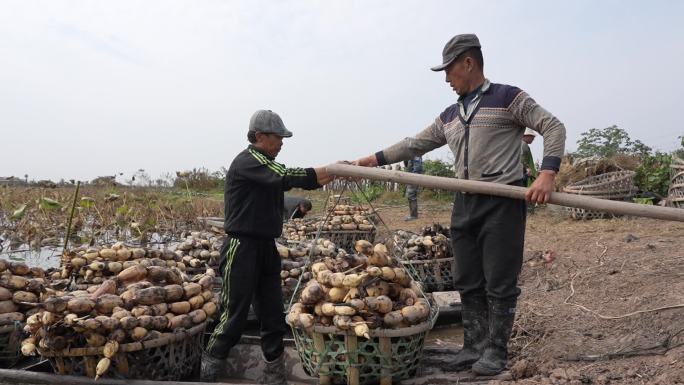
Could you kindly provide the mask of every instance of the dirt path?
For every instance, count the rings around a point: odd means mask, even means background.
[[[516,382],[491,382],[497,384],[650,384],[667,385],[684,383],[684,224],[639,218],[578,221],[566,219],[559,208],[549,207],[529,216],[525,249],[525,262],[520,279],[522,290],[511,348],[513,373],[520,377]],[[421,219],[405,223],[406,206],[379,205],[379,212],[391,229],[404,229],[416,231],[435,222],[449,224],[451,205],[447,203],[421,204]],[[555,260],[546,264],[542,256],[552,250]]]

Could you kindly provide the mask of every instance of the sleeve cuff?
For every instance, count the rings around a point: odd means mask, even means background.
[[[383,166],[388,164],[384,155],[383,151],[380,151],[375,153],[376,161],[377,159],[378,166]]]
[[[552,156],[545,156],[542,161],[541,165],[540,170],[551,170],[557,172],[559,171],[560,166],[561,162],[561,158],[560,157]]]
[[[317,188],[322,187],[322,186],[318,184],[317,174],[316,173],[314,168],[307,168],[305,169],[307,176],[307,185]]]

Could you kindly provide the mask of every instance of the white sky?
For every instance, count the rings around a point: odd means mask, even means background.
[[[295,137],[287,140],[278,160],[290,166],[314,166],[370,154],[422,129],[457,98],[440,73],[433,73],[428,67],[440,63],[443,44],[456,33],[477,33],[483,46],[486,76],[494,82],[513,84],[525,90],[564,122],[568,131],[567,149],[574,150],[581,131],[617,124],[633,137],[659,150],[675,150],[684,131],[678,111],[684,78],[684,2],[676,1],[385,1],[353,0],[337,1],[58,1],[0,0],[0,176],[28,174],[30,179],[89,179],[122,171],[127,178],[141,167],[153,176],[201,166],[214,170],[227,165],[246,145],[246,132],[250,114],[261,107],[278,112]],[[429,157],[446,159],[447,147],[431,153]],[[532,145],[537,158],[541,156],[541,140]]]

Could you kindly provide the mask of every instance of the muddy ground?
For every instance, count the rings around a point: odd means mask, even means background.
[[[513,337],[510,343],[512,371],[517,381],[492,381],[491,384],[656,384],[661,385],[684,384],[684,223],[660,221],[640,218],[621,218],[586,221],[568,220],[561,207],[553,206],[537,210],[528,220],[525,247],[525,262],[520,278],[522,289]],[[451,204],[430,202],[421,205],[421,219],[405,223],[406,207],[402,205],[377,205],[382,217],[392,230],[401,228],[417,231],[423,226],[438,222],[445,224],[449,223]],[[543,258],[553,252],[553,262],[547,263]]]

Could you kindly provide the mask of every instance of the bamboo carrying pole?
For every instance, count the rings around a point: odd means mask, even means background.
[[[418,185],[424,187],[463,192],[486,194],[517,199],[525,199],[526,188],[495,183],[424,175],[378,168],[363,167],[346,164],[332,164],[325,167],[329,173],[340,177],[350,177],[395,182],[411,185]],[[684,222],[684,210],[680,209],[663,207],[600,199],[566,193],[552,192],[549,203],[564,206],[595,210],[615,214],[620,214],[666,220]]]

